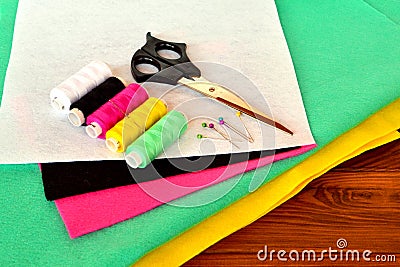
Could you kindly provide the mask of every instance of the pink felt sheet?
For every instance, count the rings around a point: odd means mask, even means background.
[[[55,200],[56,205],[68,232],[71,238],[75,238],[104,228],[134,217],[144,213],[166,203],[207,187],[221,182],[240,174],[271,163],[275,161],[281,160],[302,154],[316,147],[316,145],[312,144],[289,151],[270,156],[252,160],[200,171],[192,173],[187,173],[147,182],[98,191]]]

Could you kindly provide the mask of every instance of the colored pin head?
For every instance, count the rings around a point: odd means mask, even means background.
[[[239,111],[237,111],[236,114],[237,117],[240,117],[241,116],[241,112]]]
[[[219,121],[223,121],[223,117],[219,117],[218,119]]]
[[[224,120],[219,120],[219,124],[222,125],[225,123]]]
[[[209,123],[208,127],[210,128],[214,128],[214,124],[213,123]]]
[[[203,135],[201,134],[197,134],[197,138],[200,139],[204,138],[203,137]]]
[[[207,127],[207,123],[203,122],[202,125],[202,127]]]

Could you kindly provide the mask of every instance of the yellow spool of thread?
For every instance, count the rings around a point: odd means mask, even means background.
[[[167,112],[167,107],[165,103],[161,100],[153,97],[151,97],[137,108],[130,113],[127,117],[117,123],[114,127],[107,131],[106,136],[106,144],[109,149],[114,152],[124,152],[127,146],[128,146],[154,124],[164,116]]]

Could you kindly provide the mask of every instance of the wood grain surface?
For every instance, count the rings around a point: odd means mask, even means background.
[[[367,152],[338,166],[312,182],[296,196],[252,224],[227,237],[209,248],[185,264],[185,266],[274,266],[278,265],[295,266],[400,266],[400,140],[398,140]],[[268,256],[272,250],[276,250],[271,261],[269,257],[265,261],[258,260],[257,252],[264,249],[267,244]],[[304,261],[301,256],[305,250],[315,250],[317,260],[308,261],[308,254],[304,253]],[[323,254],[323,259],[318,261],[322,251],[330,248],[339,252],[332,252],[331,257],[337,256],[337,260],[331,260],[327,252]],[[285,261],[279,260],[276,255],[279,250],[286,250]],[[348,245],[341,249],[337,247],[337,239],[345,239]],[[292,250],[296,250],[299,254],[299,260],[293,260],[288,257]],[[370,261],[365,261],[361,255],[366,249],[372,252],[369,256]],[[352,259],[352,252],[358,249],[360,260]],[[293,251],[291,257],[295,259],[297,255]],[[340,250],[343,254],[340,261]],[[263,257],[264,253],[259,254]]]

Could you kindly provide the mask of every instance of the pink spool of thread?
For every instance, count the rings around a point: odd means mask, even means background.
[[[92,114],[88,116],[86,120],[87,126],[85,130],[88,135],[93,138],[97,138],[105,139],[105,135],[107,131],[113,127],[116,123],[124,118],[126,114],[128,114],[131,112],[147,100],[149,96],[146,90],[138,84],[132,83],[127,86],[126,88],[116,95]]]

